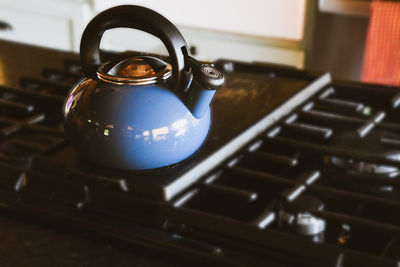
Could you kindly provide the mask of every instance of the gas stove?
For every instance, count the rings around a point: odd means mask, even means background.
[[[213,123],[211,132],[206,143],[195,156],[175,165],[150,171],[121,172],[90,164],[81,160],[69,143],[63,131],[61,109],[64,98],[73,84],[81,78],[79,61],[65,60],[64,69],[43,67],[42,78],[19,77],[19,86],[0,86],[0,203],[0,211],[10,216],[23,216],[25,222],[31,220],[61,224],[80,233],[84,230],[87,237],[138,246],[199,262],[243,266],[398,266],[400,259],[400,169],[400,88],[354,83],[332,81],[329,75],[317,75],[286,67],[257,63],[245,63],[220,60],[217,65],[225,71],[227,83],[213,102]]]

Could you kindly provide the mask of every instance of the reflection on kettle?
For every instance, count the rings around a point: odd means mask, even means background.
[[[81,42],[81,61],[86,77],[72,89],[64,104],[64,127],[73,144],[83,157],[92,162],[118,169],[146,169],[163,167],[182,161],[197,151],[207,137],[211,123],[211,114],[210,105],[215,93],[224,84],[224,75],[210,64],[202,64],[188,56],[186,42],[174,25],[161,15],[149,9],[137,6],[118,6],[105,11],[94,18],[85,29]],[[170,55],[169,63],[152,56],[139,55],[118,62],[101,62],[99,46],[103,34],[106,30],[119,27],[129,27],[145,31],[154,35],[163,41]]]

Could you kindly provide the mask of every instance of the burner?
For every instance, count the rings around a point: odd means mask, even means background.
[[[386,179],[392,179],[396,178],[400,175],[400,171],[398,167],[384,164],[373,163],[335,156],[331,156],[329,160],[330,164],[334,166],[338,169],[346,172],[346,175],[356,178],[359,177],[368,177],[376,180],[376,182],[363,184],[355,184],[353,179],[343,179],[343,176],[334,175],[333,179],[335,183],[367,192],[384,192],[388,193],[393,191],[393,186],[385,184]],[[331,145],[336,147],[345,148],[351,151],[358,151],[368,153],[372,152],[378,157],[385,159],[390,159],[400,161],[400,150],[396,149],[385,144],[382,140],[400,140],[400,136],[387,132],[375,130],[373,131],[363,138],[360,138],[356,132],[347,132],[339,135],[333,138]],[[382,183],[377,183],[377,182],[376,178],[382,179]],[[362,181],[362,179],[358,179],[358,181]]]
[[[319,218],[306,211],[310,209],[320,211],[324,209],[324,203],[319,199],[313,196],[301,195],[294,202],[290,203],[285,203],[282,205],[282,209],[278,212],[279,216],[279,225],[284,228],[288,229],[290,231],[300,235],[307,236],[311,236],[314,241],[319,242],[323,242],[323,233],[326,227],[326,223],[324,219]]]

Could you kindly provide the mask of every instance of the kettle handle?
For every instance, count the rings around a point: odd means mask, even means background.
[[[188,72],[189,67],[185,65],[185,56],[188,56],[187,49],[187,44],[179,31],[170,21],[155,11],[140,6],[128,5],[122,5],[104,11],[91,20],[85,29],[82,36],[80,47],[80,57],[84,73],[88,78],[97,79],[96,70],[101,63],[100,50],[100,41],[105,31],[113,28],[126,27],[141,30],[151,34],[159,38],[165,45],[170,55],[172,67],[172,80],[173,86],[179,90],[185,90],[190,79],[190,72]]]

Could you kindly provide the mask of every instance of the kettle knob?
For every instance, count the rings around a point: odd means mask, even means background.
[[[216,92],[224,83],[225,81],[223,73],[221,72],[211,64],[202,64],[193,58],[188,55],[187,61],[190,66],[193,73],[193,79],[189,87],[185,97],[185,103],[193,115],[198,118],[202,117],[203,115],[209,107]]]
[[[178,92],[186,90],[191,77],[191,73],[189,69],[185,64],[185,58],[188,54],[187,49],[187,45],[183,37],[177,28],[166,18],[154,11],[140,6],[128,5],[122,5],[104,11],[91,20],[85,29],[82,36],[80,48],[80,52],[81,62],[85,76],[93,79],[97,79],[96,71],[101,64],[100,47],[100,41],[105,31],[114,28],[124,27],[136,29],[149,33],[159,38],[165,45],[169,53],[172,67],[172,84]]]

